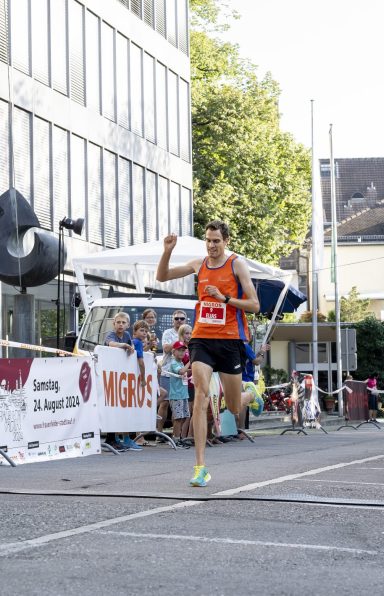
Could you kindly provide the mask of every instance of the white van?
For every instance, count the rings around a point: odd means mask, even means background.
[[[173,327],[173,312],[178,309],[185,311],[188,317],[185,322],[193,326],[195,313],[195,307],[197,300],[192,297],[186,298],[179,295],[167,295],[161,296],[128,294],[123,296],[117,295],[113,297],[98,299],[92,305],[80,330],[74,349],[74,353],[83,353],[92,352],[97,345],[104,345],[105,337],[113,328],[113,319],[116,313],[123,311],[129,315],[131,324],[130,332],[135,321],[141,319],[143,311],[149,308],[153,309],[157,315],[156,333],[159,340],[158,353],[162,353],[161,339],[164,330]]]

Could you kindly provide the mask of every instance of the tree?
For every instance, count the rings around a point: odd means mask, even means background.
[[[200,21],[195,19],[191,35],[192,103],[195,236],[202,237],[206,221],[217,218],[227,220],[231,229],[231,248],[252,258],[275,264],[281,256],[288,255],[296,247],[300,246],[306,235],[311,207],[309,190],[310,186],[310,161],[308,151],[294,141],[291,135],[280,130],[278,104],[280,90],[277,83],[267,74],[263,80],[258,79],[256,66],[240,58],[237,46],[224,42],[208,33],[206,29],[218,25],[220,3],[213,0],[193,0],[191,4],[193,16],[198,13]],[[209,15],[204,22],[204,12]]]
[[[359,298],[359,294],[356,286],[353,286],[350,291],[347,297],[342,297],[340,301],[340,321],[347,322],[360,322],[372,313],[369,313],[370,299],[363,299]],[[334,309],[328,312],[328,321],[334,322],[336,319]]]
[[[357,356],[358,369],[355,371],[354,376],[356,379],[363,380],[367,379],[368,375],[374,372],[379,372],[378,382],[379,388],[383,388],[384,384],[384,323],[379,321],[372,315],[353,325],[356,330]]]

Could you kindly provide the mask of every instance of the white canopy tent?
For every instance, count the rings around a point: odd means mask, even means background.
[[[79,257],[74,257],[72,261],[84,307],[87,313],[89,309],[86,293],[86,286],[84,276],[84,271],[91,273],[97,270],[128,270],[133,271],[137,291],[141,294],[145,291],[142,272],[147,271],[155,272],[161,255],[163,251],[163,241],[161,240],[122,248],[107,250]],[[292,277],[288,272],[250,259],[244,258],[249,267],[251,277],[259,279],[280,279],[284,284],[269,326],[267,333],[275,320],[275,316],[279,309],[289,287]],[[207,254],[205,241],[189,236],[179,236],[171,257],[170,266],[182,265],[194,258],[200,257],[204,258]],[[227,251],[229,256],[233,251]]]

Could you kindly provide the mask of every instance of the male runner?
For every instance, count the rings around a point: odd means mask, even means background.
[[[178,237],[174,234],[168,235],[164,240],[164,252],[160,259],[157,271],[157,280],[162,282],[179,278],[195,273],[198,277],[198,299],[194,328],[188,347],[192,364],[192,375],[195,387],[194,426],[194,434],[196,457],[194,476],[189,483],[193,486],[205,486],[211,477],[205,465],[205,451],[207,432],[207,411],[210,379],[213,371],[218,371],[224,392],[227,407],[235,416],[241,411],[242,370],[245,360],[244,340],[248,339],[248,329],[244,311],[258,313],[259,303],[246,263],[233,254],[228,257],[225,252],[229,239],[229,229],[226,223],[215,220],[206,225],[205,238],[208,256],[204,259],[196,258],[181,266],[170,268],[169,262]]]

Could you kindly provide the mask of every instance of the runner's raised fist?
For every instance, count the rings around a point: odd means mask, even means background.
[[[177,235],[172,233],[164,238],[164,249],[167,250],[173,250],[177,242]]]

